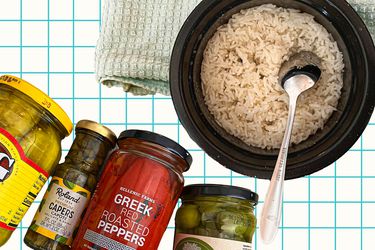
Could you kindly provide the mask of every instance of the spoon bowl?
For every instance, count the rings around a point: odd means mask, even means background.
[[[318,80],[315,80],[309,76],[301,73],[291,77],[287,80],[284,82],[283,87],[286,92],[287,92],[290,99],[295,98],[299,99],[298,98],[300,94],[313,87],[317,81]]]

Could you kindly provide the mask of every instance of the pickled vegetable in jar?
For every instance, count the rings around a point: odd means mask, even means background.
[[[61,249],[70,249],[71,244],[80,222],[84,211],[88,204],[91,196],[91,192],[95,189],[99,175],[99,171],[105,160],[108,154],[114,147],[116,143],[116,136],[110,129],[95,122],[86,120],[82,120],[77,123],[76,128],[76,136],[70,150],[65,159],[64,163],[58,165],[46,193],[43,198],[36,214],[26,234],[24,241],[28,246],[34,249],[52,249],[56,250]]]
[[[142,250],[157,249],[163,234],[165,231],[183,187],[184,181],[182,173],[188,169],[192,161],[190,154],[183,148],[173,141],[165,137],[151,132],[136,130],[129,130],[124,132],[119,136],[118,143],[119,148],[110,156],[78,232],[72,246],[73,249],[138,249]]]
[[[174,248],[177,250],[190,249],[189,246],[197,246],[197,249],[205,249],[209,250],[218,249],[229,249],[236,250],[251,249],[252,238],[256,228],[256,219],[254,215],[254,208],[258,201],[258,195],[251,191],[243,188],[223,185],[203,184],[185,186],[181,196],[182,203],[181,207],[177,210],[175,221],[176,226]]]
[[[44,93],[29,83],[23,80],[13,76],[6,75],[0,77],[0,246],[6,243],[12,233],[20,222],[59,161],[61,156],[61,140],[71,133],[73,125],[70,119],[60,106]]]

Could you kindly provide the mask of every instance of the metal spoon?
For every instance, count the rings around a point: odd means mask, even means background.
[[[283,64],[280,70],[279,77],[281,80],[281,85],[289,95],[289,111],[286,128],[283,140],[268,191],[265,200],[260,222],[260,232],[262,240],[267,244],[271,243],[274,239],[277,233],[278,227],[280,223],[283,191],[286,165],[288,150],[295,114],[298,97],[305,91],[313,87],[320,77],[321,72],[318,66],[320,65],[320,59],[314,54],[310,52],[300,52],[290,58],[289,61]]]

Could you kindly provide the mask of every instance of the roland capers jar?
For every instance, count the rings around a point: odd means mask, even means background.
[[[76,124],[76,136],[70,150],[65,159],[64,163],[58,165],[37,212],[28,230],[24,240],[27,245],[34,249],[69,249],[82,217],[91,197],[91,192],[95,189],[99,176],[100,170],[109,152],[114,148],[116,141],[116,136],[110,129],[95,122],[86,120],[82,120]]]
[[[176,229],[175,236],[174,249],[178,250],[189,249],[205,249],[209,250],[220,249],[229,249],[236,250],[251,249],[252,238],[256,228],[256,219],[254,215],[254,207],[258,201],[258,195],[250,190],[238,187],[222,185],[198,184],[196,185],[190,185],[185,187],[181,195],[182,205],[177,211],[175,219]],[[197,248],[188,248],[193,246]]]
[[[70,134],[73,126],[71,121],[67,115],[58,104],[41,91],[29,83],[23,80],[13,76],[6,75],[0,77],[0,246],[6,243],[9,238],[18,225],[52,172],[60,159],[61,155],[61,140]]]

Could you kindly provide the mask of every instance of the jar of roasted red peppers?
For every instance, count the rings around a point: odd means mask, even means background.
[[[183,147],[168,138],[151,132],[136,130],[128,130],[120,134],[118,141],[119,149],[112,153],[105,167],[91,202],[88,208],[72,247],[74,249],[157,249],[163,234],[167,226],[184,184],[183,172],[188,170],[192,162],[192,157]]]

